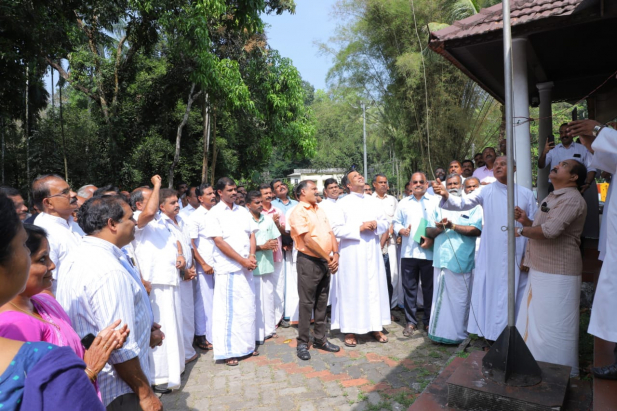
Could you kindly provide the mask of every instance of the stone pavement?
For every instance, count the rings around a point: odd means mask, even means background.
[[[342,348],[336,355],[311,348],[311,361],[301,361],[296,356],[296,327],[278,330],[278,338],[268,340],[259,350],[260,355],[241,360],[238,366],[230,367],[213,361],[211,352],[201,352],[199,359],[188,365],[182,380],[182,389],[160,397],[166,410],[358,410],[406,410],[424,389],[439,373],[456,351],[458,347],[433,344],[424,332],[417,331],[410,339],[402,335],[403,325],[397,321],[386,327],[389,343],[381,344],[368,335],[359,337],[359,343],[355,348],[344,347],[343,336],[338,330],[329,335],[330,340]],[[395,316],[402,316],[402,312],[395,312]]]

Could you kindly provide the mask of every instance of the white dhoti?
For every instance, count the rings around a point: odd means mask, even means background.
[[[579,304],[580,300],[581,276],[573,276],[545,273],[530,269],[527,286],[517,319],[516,326],[526,343],[534,358],[538,361],[564,365],[572,367],[571,376],[578,376]]]
[[[296,256],[295,258],[296,250],[292,251],[285,251],[285,293],[284,316],[285,319],[291,322],[297,322],[299,319],[299,306],[298,283],[296,264]]]
[[[255,304],[256,308],[255,323],[256,330],[255,341],[259,344],[263,344],[267,336],[269,336],[274,333],[276,323],[275,319],[274,302],[275,294],[273,280],[273,274],[266,274],[262,275],[254,275],[253,280],[255,292]]]
[[[434,268],[433,298],[428,335],[431,340],[441,343],[448,344],[460,344],[467,336],[467,326],[470,306],[472,283],[472,273],[455,273],[445,268]]]
[[[391,308],[397,307],[398,303],[403,301],[403,294],[399,294],[399,281],[401,284],[400,289],[402,292],[402,278],[400,275],[398,254],[397,251],[397,246],[394,244],[390,244],[388,247],[388,256],[389,260],[390,276],[392,289],[392,293]]]
[[[285,291],[285,264],[284,260],[280,262],[274,262],[274,271],[272,274],[272,281],[274,289],[273,304],[274,308],[274,312],[275,324],[278,324],[284,315]]]
[[[198,275],[195,283],[194,292],[195,314],[195,335],[202,336],[206,336],[207,342],[212,343],[212,329],[213,319],[212,310],[213,312],[214,284],[214,275],[205,274],[201,268],[197,269]]]
[[[180,288],[180,292],[182,311],[182,334],[185,360],[190,360],[197,354],[193,346],[193,340],[195,333],[195,325],[194,315],[195,311],[194,298],[194,286],[193,288],[194,281],[181,281],[179,286]]]
[[[252,272],[245,269],[232,273],[215,273],[216,286],[214,290],[213,309],[213,346],[214,360],[243,357],[252,353],[255,348],[255,298]]]
[[[160,285],[153,284],[150,299],[155,323],[161,324],[161,330],[165,335],[165,339],[162,345],[153,349],[151,369],[151,380],[154,385],[167,384],[167,388],[174,389],[179,388],[181,375],[185,367],[185,360],[182,327],[183,323],[180,290],[180,286]]]

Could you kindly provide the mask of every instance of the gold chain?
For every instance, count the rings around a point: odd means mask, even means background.
[[[60,327],[56,324],[52,322],[44,320],[40,315],[33,313],[31,313],[19,307],[12,302],[9,302],[9,304],[16,308],[18,310],[38,320],[51,325],[60,330]]]

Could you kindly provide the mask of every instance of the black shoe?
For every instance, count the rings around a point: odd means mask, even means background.
[[[172,392],[172,390],[167,388],[162,385],[153,385],[152,388],[155,393],[160,394],[168,394]]]
[[[289,321],[283,319],[279,324],[280,327],[285,328],[289,328],[290,326],[290,325]]]
[[[302,343],[297,345],[297,357],[304,361],[309,360],[310,360],[311,356],[308,350],[308,344],[304,343]]]
[[[331,343],[327,340],[325,340],[325,341],[321,343],[316,341],[313,343],[313,347],[329,352],[338,352],[340,351],[340,347]]]
[[[408,323],[405,328],[403,332],[403,335],[407,337],[411,337],[416,330],[417,330],[417,326],[411,323]]]
[[[603,367],[593,367],[592,372],[595,378],[613,380],[617,380],[617,363],[611,365]]]

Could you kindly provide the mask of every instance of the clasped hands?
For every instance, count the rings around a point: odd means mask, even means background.
[[[377,228],[377,222],[373,220],[374,221],[369,221],[362,223],[361,228],[360,226],[360,231],[375,231]]]

